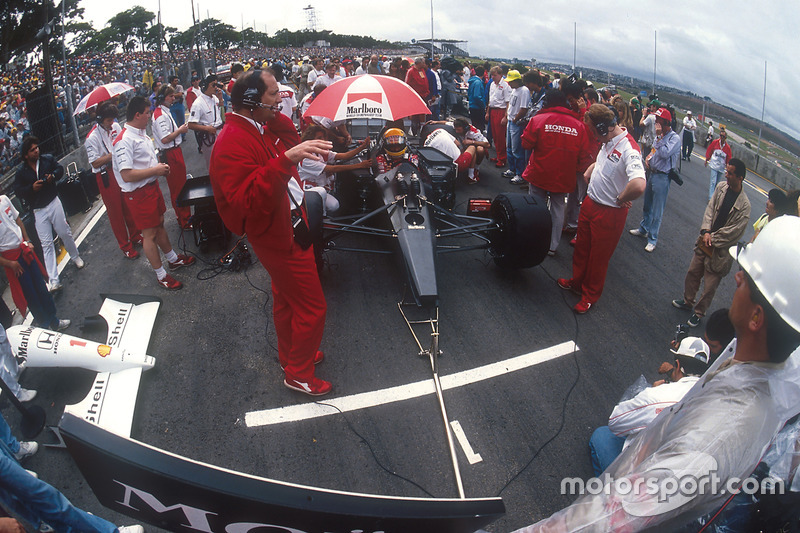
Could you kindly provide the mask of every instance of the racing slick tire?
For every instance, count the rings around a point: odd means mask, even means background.
[[[493,220],[499,227],[489,233],[491,243],[489,250],[497,267],[513,269],[529,268],[540,264],[547,255],[551,236],[552,220],[546,205],[541,205],[532,195],[514,193],[498,195],[492,203],[490,213]]]

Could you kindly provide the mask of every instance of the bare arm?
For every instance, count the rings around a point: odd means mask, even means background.
[[[136,182],[155,176],[165,176],[169,174],[169,166],[160,162],[157,166],[144,169],[125,169],[121,170],[121,176],[124,182]]]

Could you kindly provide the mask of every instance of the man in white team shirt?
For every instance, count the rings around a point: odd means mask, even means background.
[[[475,177],[476,145],[471,145],[464,147],[462,153],[462,145],[457,139],[443,128],[433,131],[424,142],[424,146],[437,149],[452,158],[458,169],[458,173],[460,174],[466,171],[470,184],[478,183]]]
[[[155,145],[158,150],[162,162],[167,164],[170,169],[167,179],[171,202],[179,225],[182,229],[191,229],[191,209],[187,207],[179,207],[176,202],[177,198],[186,182],[186,166],[181,147],[182,137],[188,130],[188,125],[184,124],[178,127],[170,111],[176,96],[171,86],[166,85],[161,87],[156,99],[157,106],[152,116],[152,128]]]
[[[285,81],[283,69],[279,64],[272,64],[270,69],[278,82],[279,94],[281,98],[280,108],[280,112],[292,121],[294,119],[298,105],[294,89],[284,83]]]
[[[163,251],[171,271],[195,263],[194,257],[175,253],[163,224],[166,207],[157,181],[157,176],[167,176],[170,170],[169,165],[158,162],[152,141],[146,134],[145,129],[150,119],[149,103],[145,98],[137,96],[131,99],[126,112],[127,124],[114,141],[113,168],[125,202],[137,227],[142,231],[144,253],[155,271],[159,285],[169,290],[178,290],[184,285],[166,273],[158,250]]]
[[[456,139],[459,143],[459,149],[462,154],[469,152],[471,156],[471,162],[468,166],[468,176],[470,184],[479,182],[479,166],[487,154],[490,144],[484,135],[476,127],[472,125],[465,119],[461,118],[457,118],[451,122],[445,121],[429,121],[428,124],[440,124],[452,126],[456,134]]]
[[[645,173],[639,148],[629,132],[617,124],[615,113],[607,105],[593,104],[584,115],[585,128],[602,144],[595,163],[589,166],[583,176],[589,181],[587,195],[581,207],[578,224],[577,237],[573,258],[572,278],[568,279],[561,278],[556,281],[562,289],[572,290],[581,294],[582,298],[574,308],[576,313],[581,314],[588,312],[601,296],[610,260],[621,236],[631,202],[643,194],[646,187]]]
[[[217,133],[223,127],[223,116],[219,108],[220,102],[216,93],[222,94],[216,75],[209,75],[200,83],[201,94],[192,105],[188,125],[189,129],[195,131],[198,144],[198,149],[203,155],[206,163],[207,170]]]
[[[116,119],[118,115],[117,106],[111,102],[104,102],[97,110],[97,123],[92,129],[86,139],[85,146],[89,162],[96,175],[99,190],[104,203],[112,230],[120,248],[126,258],[135,259],[139,257],[139,252],[134,249],[134,244],[141,244],[142,240],[141,232],[137,230],[129,212],[123,203],[122,193],[115,177],[112,166],[113,141],[122,129]]]

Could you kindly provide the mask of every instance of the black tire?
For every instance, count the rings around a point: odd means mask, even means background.
[[[551,235],[552,221],[546,205],[542,205],[532,196],[524,194],[500,194],[493,200],[490,213],[493,220],[500,226],[490,233],[491,244],[490,251],[497,266],[512,269],[529,268],[540,264],[548,254]]]
[[[314,191],[304,191],[304,201],[306,209],[310,233],[313,238],[313,247],[318,274],[322,272],[323,265],[324,265],[322,253],[324,248],[323,237],[323,203],[321,195]]]

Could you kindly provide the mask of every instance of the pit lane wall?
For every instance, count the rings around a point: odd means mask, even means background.
[[[135,519],[175,532],[238,533],[269,530],[278,533],[472,533],[500,517],[506,512],[501,498],[465,499],[406,498],[345,492],[292,484],[253,476],[197,462],[112,433],[71,414],[64,414],[59,427],[70,453],[101,504]]]
[[[739,143],[729,139],[729,143],[731,147],[733,156],[743,161],[748,170],[754,171],[785,191],[796,189],[800,189],[800,177],[788,170],[767,159],[762,152],[758,158],[756,152]],[[707,127],[700,126],[696,135],[698,140],[705,139],[707,132]],[[706,148],[701,141],[696,144],[696,149],[704,156]],[[715,134],[715,139],[719,136]]]

